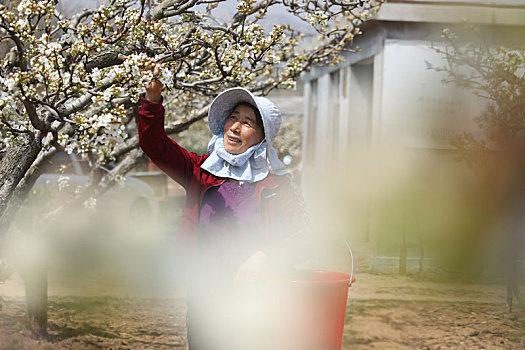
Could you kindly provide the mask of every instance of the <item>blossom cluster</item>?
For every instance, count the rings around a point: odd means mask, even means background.
[[[129,0],[115,0],[81,16],[76,20],[55,16],[56,0],[20,0],[17,6],[0,5],[0,31],[10,45],[3,48],[10,52],[0,62],[0,135],[5,146],[14,143],[19,132],[27,132],[43,126],[30,119],[25,107],[30,104],[52,139],[68,151],[95,154],[101,162],[112,159],[115,148],[129,138],[126,125],[132,120],[128,106],[137,102],[146,85],[153,79],[160,79],[170,92],[170,101],[175,101],[171,112],[183,118],[193,115],[206,104],[215,92],[228,86],[239,85],[253,89],[267,91],[276,87],[293,88],[300,73],[315,63],[337,63],[340,58],[337,54],[358,32],[352,22],[367,19],[382,0],[364,1],[359,11],[333,11],[317,1],[282,1],[288,10],[317,29],[328,44],[321,49],[315,48],[316,56],[307,51],[298,49],[302,36],[287,25],[277,25],[267,30],[262,23],[266,8],[261,8],[255,0],[240,0],[236,11],[245,17],[239,22],[223,23],[213,17],[211,10],[220,5],[209,4],[191,9],[171,18],[148,19],[140,8],[133,6]],[[154,76],[152,66],[158,66],[159,75]]]

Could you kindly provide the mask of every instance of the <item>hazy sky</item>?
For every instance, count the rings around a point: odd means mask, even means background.
[[[282,9],[282,5],[276,5],[269,8],[269,9],[267,18],[262,22],[266,29],[270,30],[274,24],[289,24],[296,30],[305,33],[311,33],[312,31],[309,25],[304,23]],[[67,16],[70,16],[80,11],[84,8],[94,8],[104,1],[102,0],[59,0],[59,7],[62,13]],[[212,13],[220,19],[226,21],[230,19],[236,11],[238,0],[229,0],[221,4]]]
[[[471,3],[489,3],[496,4],[519,5],[525,5],[525,0],[427,0],[430,2],[441,2],[448,3],[452,2]],[[93,7],[99,4],[102,0],[60,0],[59,3],[63,8],[67,9],[71,9],[87,7],[88,8]],[[237,0],[229,0],[231,10],[233,10],[237,4]],[[407,0],[408,3],[411,0]],[[418,0],[421,1],[426,1],[424,0]]]
[[[66,16],[70,16],[78,12],[84,8],[94,8],[98,6],[101,1],[97,0],[59,0],[58,7],[62,13]]]
[[[521,5],[525,5],[525,0],[428,0],[428,2],[449,2],[470,3],[481,3],[504,4]],[[427,0],[422,0],[425,1]]]
[[[525,5],[525,0],[414,0],[412,1],[422,2],[426,2],[433,3],[437,2],[448,3],[466,3],[489,4],[493,4],[516,5]],[[393,0],[396,2],[400,2],[398,1],[406,2],[410,2],[413,0]]]

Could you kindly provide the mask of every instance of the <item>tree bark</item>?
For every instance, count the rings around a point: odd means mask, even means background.
[[[4,236],[13,219],[15,213],[20,201],[24,199],[19,196],[13,196],[15,191],[37,157],[42,147],[39,141],[31,137],[27,137],[26,139],[9,147],[5,155],[0,161],[0,237]]]
[[[29,326],[33,333],[38,337],[42,337],[47,335],[47,300],[48,296],[47,291],[48,287],[47,270],[46,264],[39,262],[42,264],[35,263],[28,266],[26,270],[21,273],[24,278]]]
[[[22,181],[26,177],[31,176],[31,167],[36,160],[42,148],[40,138],[28,137],[15,143],[8,148],[6,153],[0,162],[0,237],[4,236],[12,222],[21,203],[25,198],[32,183],[31,181]],[[47,265],[44,257],[38,257],[22,263],[19,267],[19,271],[25,282],[26,297],[29,325],[36,336],[45,336],[47,332]]]

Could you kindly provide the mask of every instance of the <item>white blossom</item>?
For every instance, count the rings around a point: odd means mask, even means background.
[[[166,67],[162,67],[160,71],[160,73],[159,80],[167,87],[172,87],[173,85],[173,75],[171,71]]]
[[[85,208],[90,210],[92,211],[96,211],[97,198],[91,197],[83,203]]]
[[[70,177],[68,176],[61,175],[58,179],[58,187],[59,191],[61,191],[69,187],[70,185]]]
[[[14,78],[12,77],[8,77],[8,78],[3,80],[2,82],[6,87],[8,91],[13,91],[15,87],[16,82]]]
[[[22,69],[22,64],[12,65],[7,56],[0,59],[0,147],[12,147],[20,141],[20,132],[35,131],[25,112],[24,100],[34,104],[37,117],[54,131],[51,135],[67,152],[94,155],[97,162],[105,162],[112,157],[117,146],[130,139],[125,127],[134,123],[128,108],[116,103],[128,100],[137,102],[146,85],[156,78],[164,84],[167,103],[172,102],[167,111],[167,120],[193,116],[208,103],[212,93],[236,84],[260,91],[267,91],[277,87],[294,87],[297,76],[310,66],[309,55],[299,50],[300,36],[283,25],[276,25],[268,32],[261,23],[265,11],[251,14],[255,0],[239,0],[239,12],[247,14],[243,25],[232,26],[214,21],[205,6],[179,17],[148,21],[138,8],[130,5],[130,0],[115,0],[103,4],[78,22],[55,15],[55,0],[19,0],[10,6],[0,5],[0,20],[9,30],[1,30],[4,38],[0,44],[2,52],[9,53],[15,40],[24,44],[23,61],[28,69]],[[368,16],[369,1],[375,6],[380,0],[365,0],[365,11],[347,12],[328,8],[321,12],[314,2],[311,8],[301,8],[301,2],[297,3],[296,17],[308,22],[320,33],[341,31],[347,40],[358,33],[352,21]],[[310,61],[326,64],[337,62],[341,47],[334,47],[332,54],[322,51]],[[95,57],[113,54],[110,62],[98,62]],[[160,65],[158,76],[154,76],[151,66]],[[85,96],[91,96],[88,104],[80,105]],[[79,110],[71,112],[73,106],[81,106]],[[345,24],[339,28],[336,19]],[[62,111],[58,117],[54,111]],[[209,4],[212,9],[218,4]],[[322,54],[322,60],[315,61]]]

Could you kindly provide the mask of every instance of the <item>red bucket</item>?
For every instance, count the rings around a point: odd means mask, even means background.
[[[348,289],[353,279],[350,275],[344,273],[314,270],[295,270],[277,277],[276,276],[268,277],[271,286],[270,315],[271,319],[269,341],[272,345],[272,349],[287,350],[340,350],[342,345],[342,339],[347,301]]]

